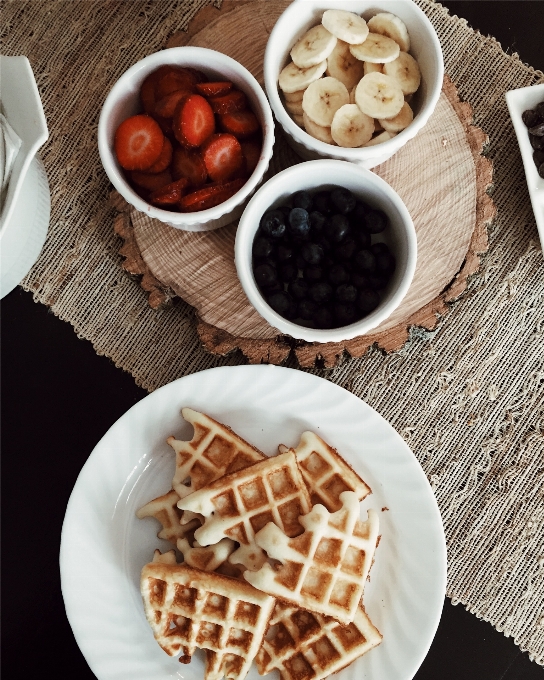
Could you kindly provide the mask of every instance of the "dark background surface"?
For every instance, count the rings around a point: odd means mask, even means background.
[[[136,386],[130,375],[115,367],[109,359],[97,355],[88,341],[78,340],[71,326],[52,315],[44,306],[34,303],[30,294],[17,288],[0,303],[2,344],[1,366],[3,534],[3,670],[7,679],[70,674],[80,680],[90,680],[94,678],[76,644],[64,612],[58,565],[61,527],[68,498],[80,470],[95,445],[112,424],[147,393]],[[531,662],[512,641],[459,606],[455,607],[446,599],[441,623],[429,653],[415,680],[544,680],[544,669]],[[518,52],[523,61],[544,71],[544,2],[480,0],[442,3],[485,35],[494,35],[507,53]]]

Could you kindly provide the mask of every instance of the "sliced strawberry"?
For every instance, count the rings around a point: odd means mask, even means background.
[[[221,115],[243,110],[243,109],[247,108],[247,100],[245,94],[239,90],[231,90],[227,95],[216,97],[211,97],[209,100],[211,106],[214,113]]]
[[[169,65],[165,65],[150,73],[144,80],[140,89],[140,98],[145,112],[149,114],[153,113],[154,106],[156,102],[156,86],[161,77],[172,70],[173,67]]]
[[[243,156],[245,161],[245,165],[247,172],[251,174],[256,167],[260,159],[262,148],[262,144],[259,142],[251,140],[252,141],[242,141],[241,144]]]
[[[158,116],[154,114],[152,116],[156,121],[159,125],[164,135],[169,137],[172,141],[174,139],[174,135],[172,122],[172,118],[166,118]]]
[[[129,175],[132,182],[139,187],[151,191],[155,191],[172,182],[173,180],[171,173],[168,171],[153,174],[136,171],[132,171]]]
[[[172,118],[178,103],[185,97],[192,93],[188,90],[178,90],[167,95],[158,101],[156,103],[152,112],[157,116],[163,118]]]
[[[243,156],[241,146],[239,142],[233,135],[226,133],[219,133],[211,137],[202,147],[202,156],[210,179],[214,181],[224,181],[230,179],[235,172],[243,165]]]
[[[197,94],[192,94],[180,101],[173,116],[173,127],[175,136],[182,146],[189,147],[198,147],[209,137],[215,132],[215,118],[211,106],[205,98]]]
[[[172,174],[175,180],[184,177],[188,179],[191,186],[197,188],[201,186],[206,182],[207,176],[207,170],[199,150],[191,150],[177,147],[174,152],[172,162]]]
[[[164,141],[161,153],[158,159],[147,171],[149,173],[160,173],[164,171],[169,167],[172,160],[173,150],[172,144],[168,138],[164,136]]]
[[[177,67],[173,67],[171,71],[163,75],[158,79],[156,87],[156,99],[158,100],[178,90],[185,90],[193,92],[197,81],[194,75],[188,69]]]
[[[255,115],[250,110],[243,110],[219,116],[220,125],[222,129],[234,135],[240,139],[248,137],[255,133],[260,129],[260,125]]]
[[[158,123],[152,118],[145,114],[139,114],[126,119],[120,125],[115,133],[114,148],[119,163],[125,170],[147,170],[158,160],[161,153],[164,141],[164,135]]]
[[[233,85],[230,81],[218,81],[216,82],[207,82],[197,83],[196,88],[197,92],[207,97],[213,97],[225,95],[232,89]]]
[[[203,72],[191,67],[183,67],[188,71],[194,76],[196,84],[197,83],[199,83],[207,81],[207,77],[206,76]]]
[[[224,184],[219,183],[207,186],[197,191],[182,197],[179,204],[182,211],[189,212],[194,212],[208,209],[220,204],[235,194],[246,182],[242,179],[238,179]]]
[[[167,208],[179,204],[185,190],[189,183],[186,178],[182,178],[151,193],[149,197],[149,202],[159,207],[163,207]]]

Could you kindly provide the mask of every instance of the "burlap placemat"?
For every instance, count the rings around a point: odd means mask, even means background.
[[[490,135],[489,155],[495,164],[494,200],[499,212],[490,235],[490,249],[481,270],[436,332],[424,333],[413,330],[409,344],[399,353],[388,355],[374,349],[358,360],[349,360],[324,376],[360,396],[387,418],[409,443],[425,470],[439,502],[447,536],[449,559],[448,596],[508,635],[537,662],[544,665],[544,265],[519,154],[503,96],[507,90],[544,81],[544,75],[521,63],[516,55],[506,55],[494,39],[485,38],[429,0],[417,0],[435,26],[443,46],[446,70],[475,110],[475,123]],[[79,336],[89,339],[99,354],[107,355],[150,391],[178,377],[213,366],[241,363],[239,354],[222,359],[206,354],[199,345],[190,308],[182,302],[161,311],[150,310],[143,290],[120,269],[119,242],[112,229],[114,211],[107,201],[111,187],[100,165],[96,140],[97,122],[102,103],[113,82],[134,62],[161,48],[172,33],[184,28],[206,0],[88,1],[54,0],[6,1],[2,10],[2,52],[9,55],[24,54],[30,59],[42,98],[51,136],[42,154],[51,187],[52,209],[49,236],[39,260],[22,285],[74,327]]]

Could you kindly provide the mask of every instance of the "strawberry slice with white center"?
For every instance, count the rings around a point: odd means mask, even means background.
[[[244,162],[242,149],[240,143],[232,134],[226,133],[220,133],[212,136],[202,147],[202,157],[207,170],[208,175],[212,181],[224,181],[232,177],[240,168]]]
[[[120,124],[115,134],[114,147],[118,162],[125,170],[147,170],[159,159],[164,143],[164,136],[160,127],[154,119],[144,113],[128,118]]]
[[[198,94],[191,94],[180,101],[173,115],[173,128],[175,136],[182,146],[190,148],[198,147],[215,132],[215,118],[211,107],[207,100],[202,96]]]

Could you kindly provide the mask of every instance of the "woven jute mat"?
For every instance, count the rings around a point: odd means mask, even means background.
[[[479,273],[472,278],[467,290],[433,333],[412,329],[409,343],[399,352],[387,355],[375,348],[359,359],[348,359],[329,372],[313,371],[352,391],[380,412],[408,442],[424,469],[440,505],[448,544],[448,596],[508,635],[538,663],[544,663],[544,264],[514,133],[509,120],[504,95],[507,90],[544,81],[544,75],[521,63],[516,55],[506,55],[495,40],[483,36],[430,0],[417,0],[436,28],[444,51],[446,71],[457,85],[461,98],[473,105],[476,124],[490,136],[487,152],[495,167],[493,199],[498,213],[490,233],[490,248]],[[2,10],[2,53],[10,55],[23,54],[29,57],[40,90],[51,136],[42,153],[51,188],[52,208],[49,236],[39,260],[22,285],[73,327],[79,336],[90,340],[99,354],[106,355],[149,391],[185,374],[216,366],[242,363],[239,353],[221,359],[206,353],[200,346],[191,309],[179,299],[172,307],[152,311],[140,284],[122,271],[118,237],[113,232],[114,207],[107,201],[111,188],[99,160],[96,135],[99,112],[112,83],[134,62],[163,47],[171,34],[183,29],[207,0],[103,0],[79,2],[68,0],[6,1]]]

